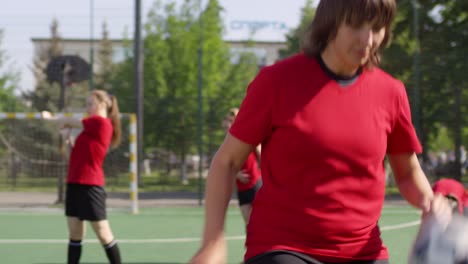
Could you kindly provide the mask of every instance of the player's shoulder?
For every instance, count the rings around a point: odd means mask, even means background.
[[[387,96],[400,98],[405,97],[406,89],[404,83],[390,74],[378,67],[374,67],[365,71],[369,79],[370,78],[372,83],[378,85],[380,91]]]
[[[306,69],[310,69],[311,65],[318,65],[315,58],[307,56],[303,53],[298,53],[277,61],[273,64],[268,66],[263,67],[261,71],[270,73],[276,76],[288,76],[288,74],[297,73],[302,71]]]
[[[98,115],[93,115],[89,116],[82,120],[86,123],[93,124],[101,126],[112,126],[112,123],[110,119],[109,118]]]
[[[370,76],[383,84],[386,84],[392,86],[403,86],[403,83],[399,80],[387,72],[380,68],[375,66],[370,69],[367,70],[369,76]]]
[[[100,122],[104,122],[104,118],[102,116],[96,115],[91,115],[84,118],[84,120],[88,122],[94,122],[92,123]]]

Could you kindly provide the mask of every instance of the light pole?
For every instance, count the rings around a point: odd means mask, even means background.
[[[135,21],[134,44],[134,55],[133,74],[134,76],[133,80],[134,84],[135,105],[135,109],[137,117],[137,161],[136,176],[138,184],[142,183],[141,182],[141,178],[143,155],[143,106],[144,102],[143,97],[143,60],[142,53],[141,28],[141,0],[135,0]]]
[[[90,71],[89,86],[89,90],[92,90],[94,85],[93,73],[94,69],[93,70],[94,62],[94,0],[90,0],[90,37],[89,41],[90,49]]]
[[[198,93],[198,141],[198,153],[199,157],[198,174],[198,194],[199,206],[203,205],[202,204],[203,198],[203,96],[202,92],[203,84],[203,23],[202,18],[203,14],[202,5],[202,0],[198,0],[199,18],[199,34],[198,57]]]
[[[413,12],[413,29],[414,39],[416,43],[415,53],[413,58],[414,78],[413,98],[414,102],[413,113],[415,126],[417,134],[421,139],[422,135],[423,137],[421,128],[420,93],[420,53],[419,28],[419,4],[418,0],[412,0]]]

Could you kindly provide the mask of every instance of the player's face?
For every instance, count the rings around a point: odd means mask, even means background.
[[[223,121],[222,123],[222,127],[227,131],[231,126],[234,120],[234,117],[231,115],[227,115]]]
[[[87,98],[87,112],[89,116],[94,115],[98,113],[99,105],[98,100],[92,95]]]
[[[377,27],[371,22],[365,22],[357,26],[344,23],[339,27],[335,39],[330,42],[330,46],[336,55],[338,60],[343,64],[342,67],[354,70],[367,63],[373,51],[377,50],[384,39],[386,31],[384,27]]]

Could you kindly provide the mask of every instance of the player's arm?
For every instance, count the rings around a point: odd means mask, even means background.
[[[82,128],[82,124],[81,119],[73,117],[74,116],[64,116],[58,117],[47,111],[42,111],[41,114],[42,118],[46,120],[49,120],[57,122],[61,128]]]
[[[441,195],[434,195],[429,182],[421,167],[418,159],[416,153],[405,153],[401,154],[392,154],[388,156],[395,178],[397,184],[400,192],[409,203],[423,210],[424,215],[428,213],[434,214],[441,219],[448,219],[451,215],[450,207],[446,199]]]
[[[430,185],[420,165],[416,153],[404,153],[402,154],[389,154],[388,156],[390,164],[392,168],[399,191],[410,204],[423,210],[424,211],[428,211],[430,207],[430,203],[432,200],[434,195]]]
[[[232,192],[236,175],[248,156],[254,147],[239,140],[228,133],[223,143],[215,155],[212,162],[208,175],[206,188],[205,213],[205,221],[202,242],[202,247],[192,259],[190,263],[195,264],[226,263],[226,248],[224,236],[224,227],[226,211]]]

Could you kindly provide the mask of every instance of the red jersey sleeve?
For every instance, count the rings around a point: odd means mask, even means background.
[[[246,95],[242,103],[237,116],[229,131],[231,135],[246,143],[256,146],[271,134],[272,128],[272,113],[276,91],[275,84],[270,67],[265,67],[260,71],[256,77],[250,84],[247,90]]]
[[[405,88],[403,84],[398,81],[397,88],[397,105],[395,111],[395,119],[393,127],[388,137],[387,152],[388,154],[417,153],[422,153],[422,147],[417,137],[417,135],[412,123],[410,107]]]
[[[112,128],[112,127],[108,125],[108,122],[102,117],[96,116],[92,116],[82,120],[83,128],[83,133],[87,134],[89,137],[94,138],[100,141],[100,142],[104,142],[107,141],[105,137],[109,134],[109,130],[111,134]]]

